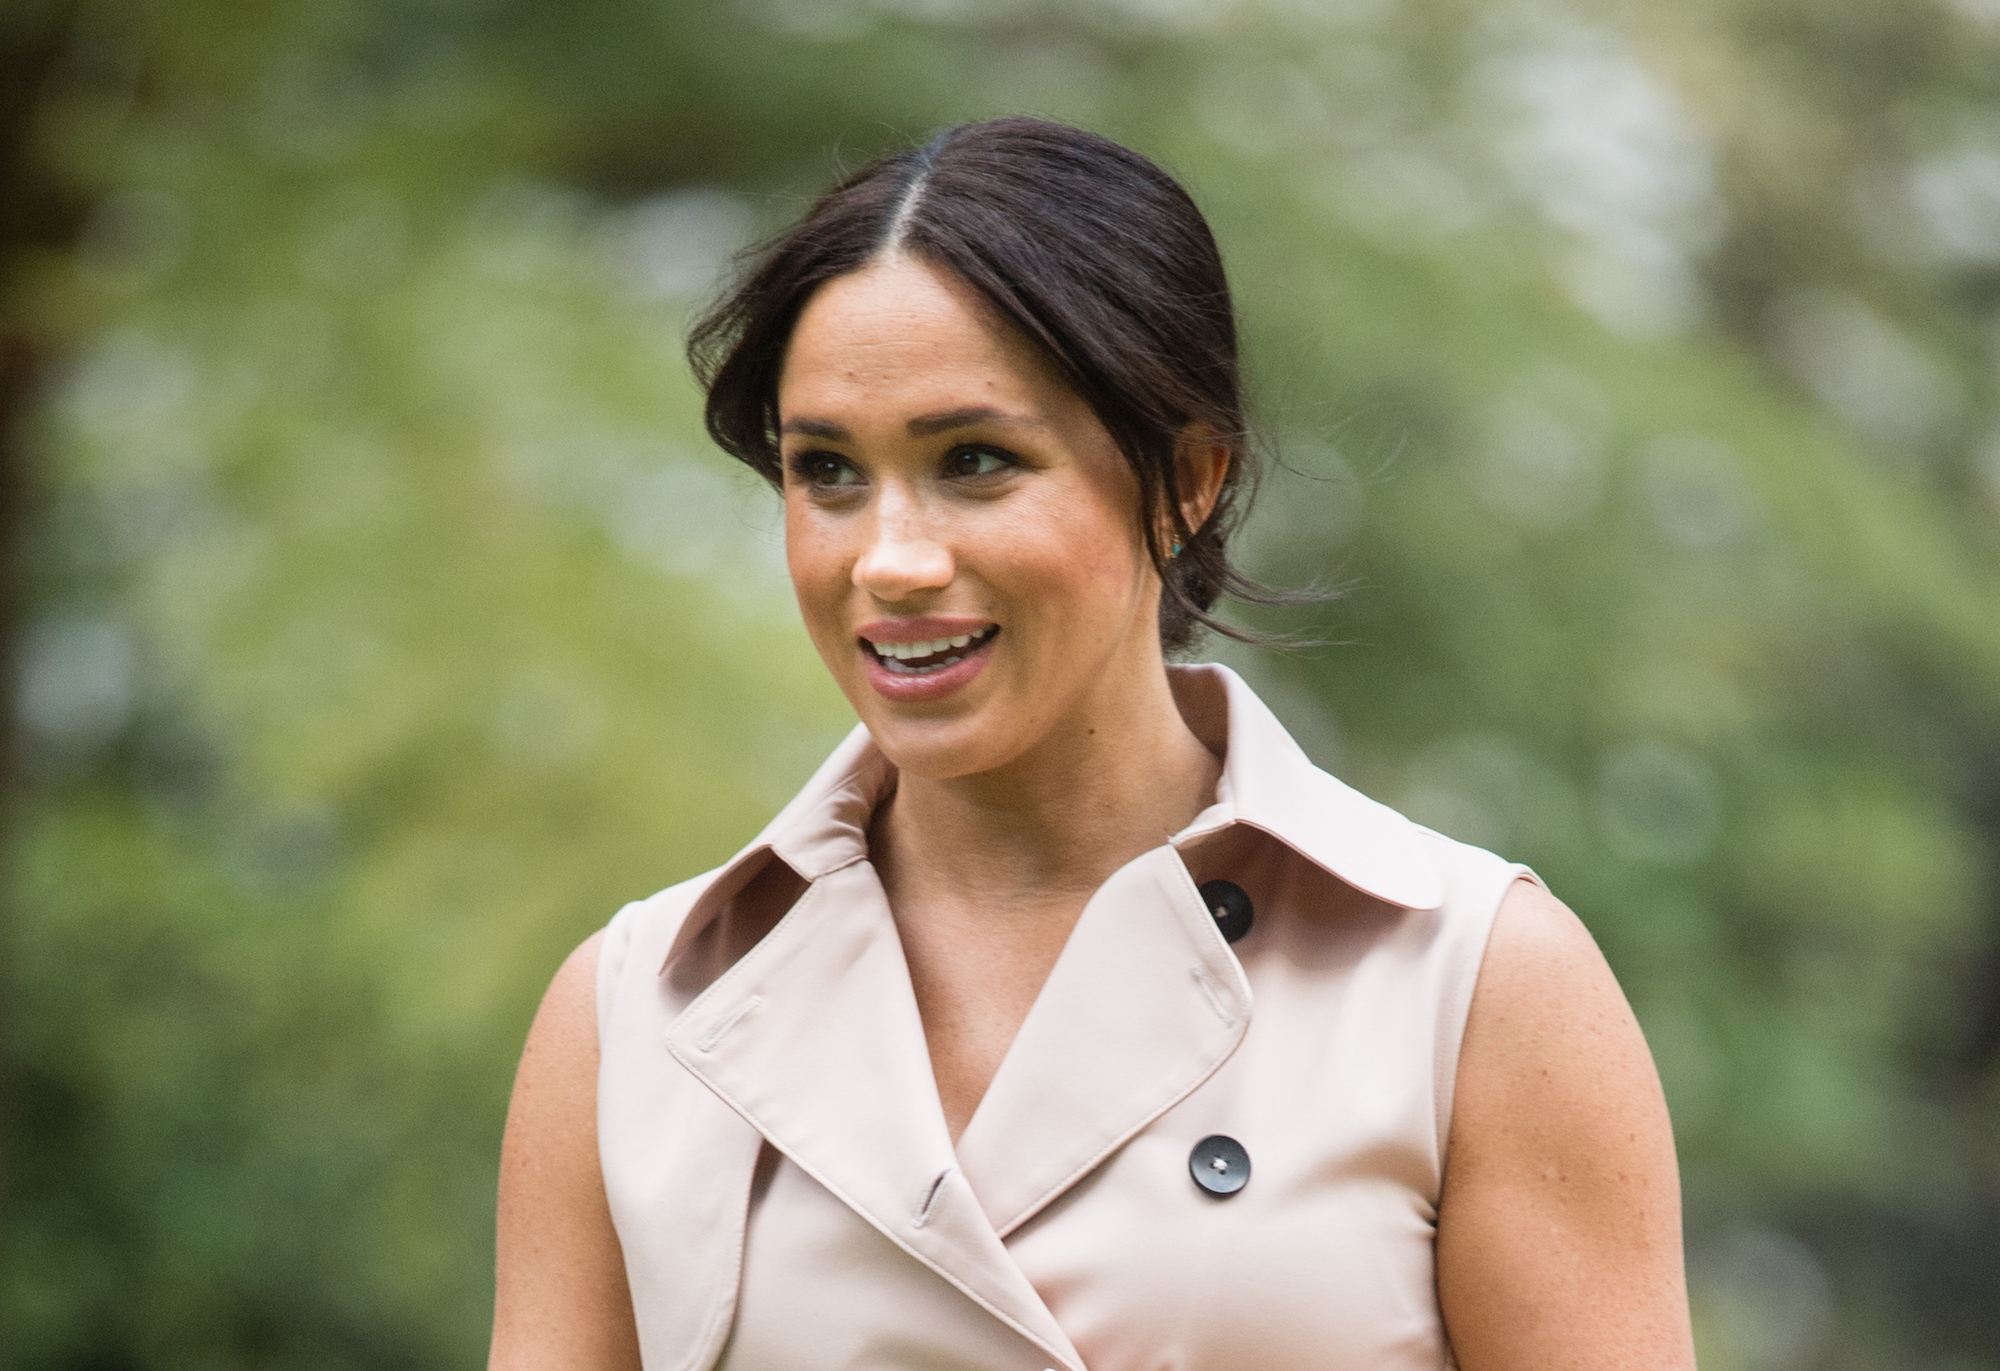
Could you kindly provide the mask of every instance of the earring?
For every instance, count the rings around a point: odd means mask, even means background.
[[[1177,537],[1173,542],[1170,554],[1170,558],[1177,558],[1182,550],[1182,543]]]

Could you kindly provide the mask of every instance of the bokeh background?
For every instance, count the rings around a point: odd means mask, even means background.
[[[1289,655],[1226,649],[1325,766],[1431,824],[1536,865],[1594,929],[1658,1054],[1682,1155],[1699,1345],[1707,1371],[1997,1371],[2000,1338],[2000,1],[1954,0],[11,0],[0,8],[0,588],[11,717],[4,769],[4,1124],[0,1363],[17,1371],[474,1367],[485,1354],[495,1159],[515,1053],[552,967],[621,904],[725,858],[804,778],[851,721],[795,623],[771,498],[706,444],[679,342],[732,250],[785,222],[842,169],[954,119],[1026,110],[1104,130],[1173,167],[1210,213],[1237,283],[1262,421],[1282,459],[1247,544],[1268,577],[1348,585],[1341,602],[1264,621],[1339,644]]]

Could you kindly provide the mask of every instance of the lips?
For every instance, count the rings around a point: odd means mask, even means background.
[[[931,617],[866,625],[857,642],[871,686],[885,698],[903,704],[941,699],[957,691],[977,675],[990,655],[990,646],[1001,630],[997,624],[975,620]]]
[[[909,642],[865,642],[884,667],[895,674],[920,674],[936,671],[957,664],[968,653],[983,647],[999,630],[996,624],[976,633]]]

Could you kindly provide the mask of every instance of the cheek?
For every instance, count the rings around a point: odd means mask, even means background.
[[[785,509],[785,551],[789,573],[808,631],[817,639],[832,631],[848,581],[846,551],[803,501],[787,498]]]
[[[1053,619],[1055,627],[1099,630],[1133,612],[1135,595],[1144,583],[1147,569],[1133,518],[1122,505],[1112,506],[1100,492],[1086,488],[1049,501],[1017,523],[991,545],[993,554],[1012,567],[1014,583],[1027,598],[1063,608]]]

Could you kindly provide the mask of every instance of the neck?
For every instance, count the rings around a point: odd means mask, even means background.
[[[903,909],[1035,919],[1044,916],[1072,922],[1087,897],[1126,861],[1165,842],[1212,801],[1222,765],[1189,729],[1176,706],[1163,668],[1155,666],[1103,701],[1060,724],[1030,752],[993,771],[942,780],[902,775],[893,799],[875,819],[870,849],[894,904]]]

